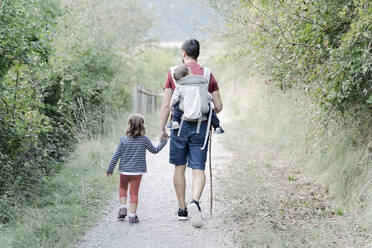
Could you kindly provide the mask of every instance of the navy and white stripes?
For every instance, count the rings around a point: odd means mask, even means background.
[[[119,169],[120,172],[137,173],[142,173],[147,172],[146,157],[146,149],[155,154],[161,151],[164,146],[166,145],[167,141],[166,139],[162,139],[157,147],[154,146],[147,136],[139,136],[136,138],[129,136],[123,136],[120,140],[120,142],[116,150],[106,171],[108,173],[112,174],[117,163],[120,158]]]

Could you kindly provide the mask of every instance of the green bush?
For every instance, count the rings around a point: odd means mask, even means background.
[[[239,56],[254,56],[256,64],[261,72],[269,77],[269,82],[278,86],[282,89],[296,87],[306,92],[312,99],[323,107],[325,120],[326,121],[339,119],[344,124],[348,124],[346,120],[350,117],[352,121],[351,125],[361,125],[361,134],[365,135],[371,122],[372,94],[372,55],[372,3],[367,0],[358,1],[348,0],[326,1],[309,1],[295,0],[274,2],[265,0],[247,1],[236,0],[232,1],[216,0],[211,0],[212,5],[225,17],[227,30],[225,34],[234,45],[233,51]]]
[[[180,64],[179,53],[179,48],[174,49],[160,47],[160,46],[154,45],[147,47],[139,54],[131,59],[130,59],[128,68],[132,73],[132,81],[147,88],[155,91],[160,92],[164,86],[164,85],[169,68],[175,65]]]
[[[284,1],[248,0],[210,0],[211,4],[218,10],[225,21],[225,29],[220,32],[231,48],[225,58],[235,60],[240,64],[237,68],[255,73],[257,69],[266,80],[258,80],[249,86],[245,79],[238,87],[244,87],[254,91],[254,87],[265,87],[266,94],[255,100],[245,97],[241,104],[246,110],[238,110],[250,117],[249,110],[259,102],[259,115],[268,116],[267,126],[260,120],[265,129],[259,138],[291,153],[285,154],[295,161],[296,166],[303,165],[318,176],[329,189],[340,205],[354,210],[367,220],[371,215],[371,168],[372,156],[367,147],[371,145],[372,110],[372,3],[367,0],[306,1],[294,0]],[[238,70],[237,75],[248,75]],[[243,93],[235,90],[234,95]],[[364,221],[370,226],[371,221]],[[280,92],[271,86],[277,87]]]
[[[46,178],[60,169],[61,163],[70,151],[76,140],[85,137],[89,138],[104,131],[106,115],[127,107],[129,95],[127,88],[121,85],[128,85],[130,76],[123,76],[120,69],[126,65],[127,60],[139,45],[150,24],[150,15],[141,16],[142,6],[134,1],[127,0],[125,4],[118,0],[108,1],[67,1],[63,3],[53,0],[30,1],[20,0],[7,0],[2,2],[0,9],[0,164],[0,222],[8,222],[13,214],[14,206],[35,197]],[[114,90],[121,87],[121,91]]]

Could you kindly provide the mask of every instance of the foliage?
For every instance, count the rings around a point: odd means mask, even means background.
[[[131,80],[137,84],[143,85],[147,88],[155,91],[160,92],[164,86],[165,81],[169,68],[180,63],[179,55],[180,51],[179,47],[175,49],[163,48],[155,45],[145,48],[143,52],[132,58],[128,63],[128,70],[131,70],[132,79]]]
[[[2,1],[0,13],[0,124],[0,222],[6,222],[13,216],[12,205],[32,198],[42,182],[60,168],[60,163],[77,139],[84,136],[89,137],[104,130],[105,113],[113,112],[111,107],[125,108],[128,101],[127,89],[128,77],[121,77],[120,70],[143,38],[151,22],[150,15],[141,16],[142,7],[135,1],[90,1],[86,0],[68,1],[43,0],[39,1],[8,0]],[[120,98],[120,103],[114,102]],[[114,90],[121,87],[121,91]]]
[[[255,0],[257,1],[243,0],[226,1],[222,0],[210,0],[211,4],[216,8],[225,19],[227,30],[221,32],[231,41],[234,46],[233,52],[238,56],[254,56],[258,67],[263,74],[269,76],[269,81],[283,89],[295,87],[302,89],[316,102],[322,106],[327,121],[341,119],[344,125],[349,117],[353,120],[352,125],[361,126],[361,134],[365,134],[371,122],[372,80],[372,3],[367,0],[358,1],[350,0],[324,1],[305,1],[299,0],[277,1]]]
[[[248,126],[260,123],[264,129],[260,132],[252,129],[252,134],[258,135],[261,140],[286,152],[283,157],[288,158],[297,166],[304,165],[307,171],[312,171],[324,183],[340,205],[357,213],[366,226],[371,227],[370,217],[372,213],[371,190],[371,165],[372,157],[368,147],[371,147],[372,107],[371,101],[372,89],[372,2],[367,0],[308,1],[290,0],[286,1],[246,0],[209,0],[213,7],[218,10],[225,21],[225,29],[216,30],[232,47],[224,60],[237,61],[243,70],[255,73],[257,69],[266,78],[249,85],[246,80],[242,80],[240,85],[232,86],[230,95],[238,99],[239,94],[248,94],[235,89],[249,88],[252,96],[244,95],[236,114],[244,113],[243,120],[252,119]],[[258,96],[254,93],[254,87],[265,87],[266,93]],[[270,86],[277,86],[281,92]],[[265,120],[260,119],[261,114]]]
[[[281,90],[265,83],[265,78],[256,73],[252,75],[249,58],[245,57],[233,62],[225,61],[219,64],[217,73],[223,75],[225,84],[220,84],[228,122],[223,124],[229,131],[229,135],[223,137],[227,147],[234,151],[235,157],[231,163],[234,164],[227,178],[221,180],[231,182],[225,189],[227,196],[233,198],[231,212],[238,216],[241,230],[239,238],[248,242],[245,246],[262,247],[266,246],[281,247],[279,241],[289,242],[289,247],[302,246],[320,247],[330,245],[334,240],[334,230],[343,230],[338,238],[349,241],[348,247],[370,244],[366,240],[372,228],[372,156],[366,152],[364,144],[355,144],[350,134],[352,129],[356,132],[357,126],[349,130],[340,130],[339,135],[327,136],[328,130],[318,131],[323,127],[313,115],[322,110],[320,106],[309,99],[304,92],[294,89]],[[307,224],[294,227],[293,222],[301,223],[301,219]],[[350,235],[359,236],[351,241],[346,237]],[[276,223],[280,224],[285,229],[278,230]],[[301,205],[294,205],[301,199]],[[253,222],[255,230],[251,231]]]
[[[76,150],[71,155],[69,160],[63,163],[62,168],[57,174],[44,178],[45,183],[39,184],[38,197],[34,197],[24,206],[14,205],[13,221],[5,225],[0,225],[0,242],[3,247],[71,247],[80,237],[83,233],[96,223],[97,217],[102,215],[102,209],[112,197],[113,190],[117,188],[118,182],[116,175],[112,178],[106,179],[105,170],[120,138],[124,133],[127,113],[121,113],[117,120],[111,120],[111,129],[103,135],[98,134],[91,139],[84,139],[76,146]],[[152,136],[158,131],[157,122],[158,116],[145,116],[147,135]]]

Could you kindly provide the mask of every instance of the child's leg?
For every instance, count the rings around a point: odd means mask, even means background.
[[[130,177],[126,175],[120,174],[119,191],[119,197],[121,206],[122,206],[126,205],[127,197],[128,184],[129,184]]]
[[[176,103],[178,104],[175,104],[173,108],[172,117],[173,121],[180,122],[181,120],[181,118],[183,113],[179,108],[180,103]]]
[[[130,192],[129,190],[130,198],[130,214],[132,214],[132,215],[136,213],[138,204],[138,194],[141,181],[142,177],[142,175],[132,175],[134,176],[129,176],[131,177],[130,182]]]
[[[220,122],[214,109],[212,109],[211,123],[213,128],[215,129],[219,127],[220,126]]]

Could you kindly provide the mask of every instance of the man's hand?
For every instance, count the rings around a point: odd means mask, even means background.
[[[114,174],[106,172],[106,177],[109,178]]]
[[[168,139],[169,137],[168,133],[164,130],[165,131],[161,131],[160,135],[160,139]]]

